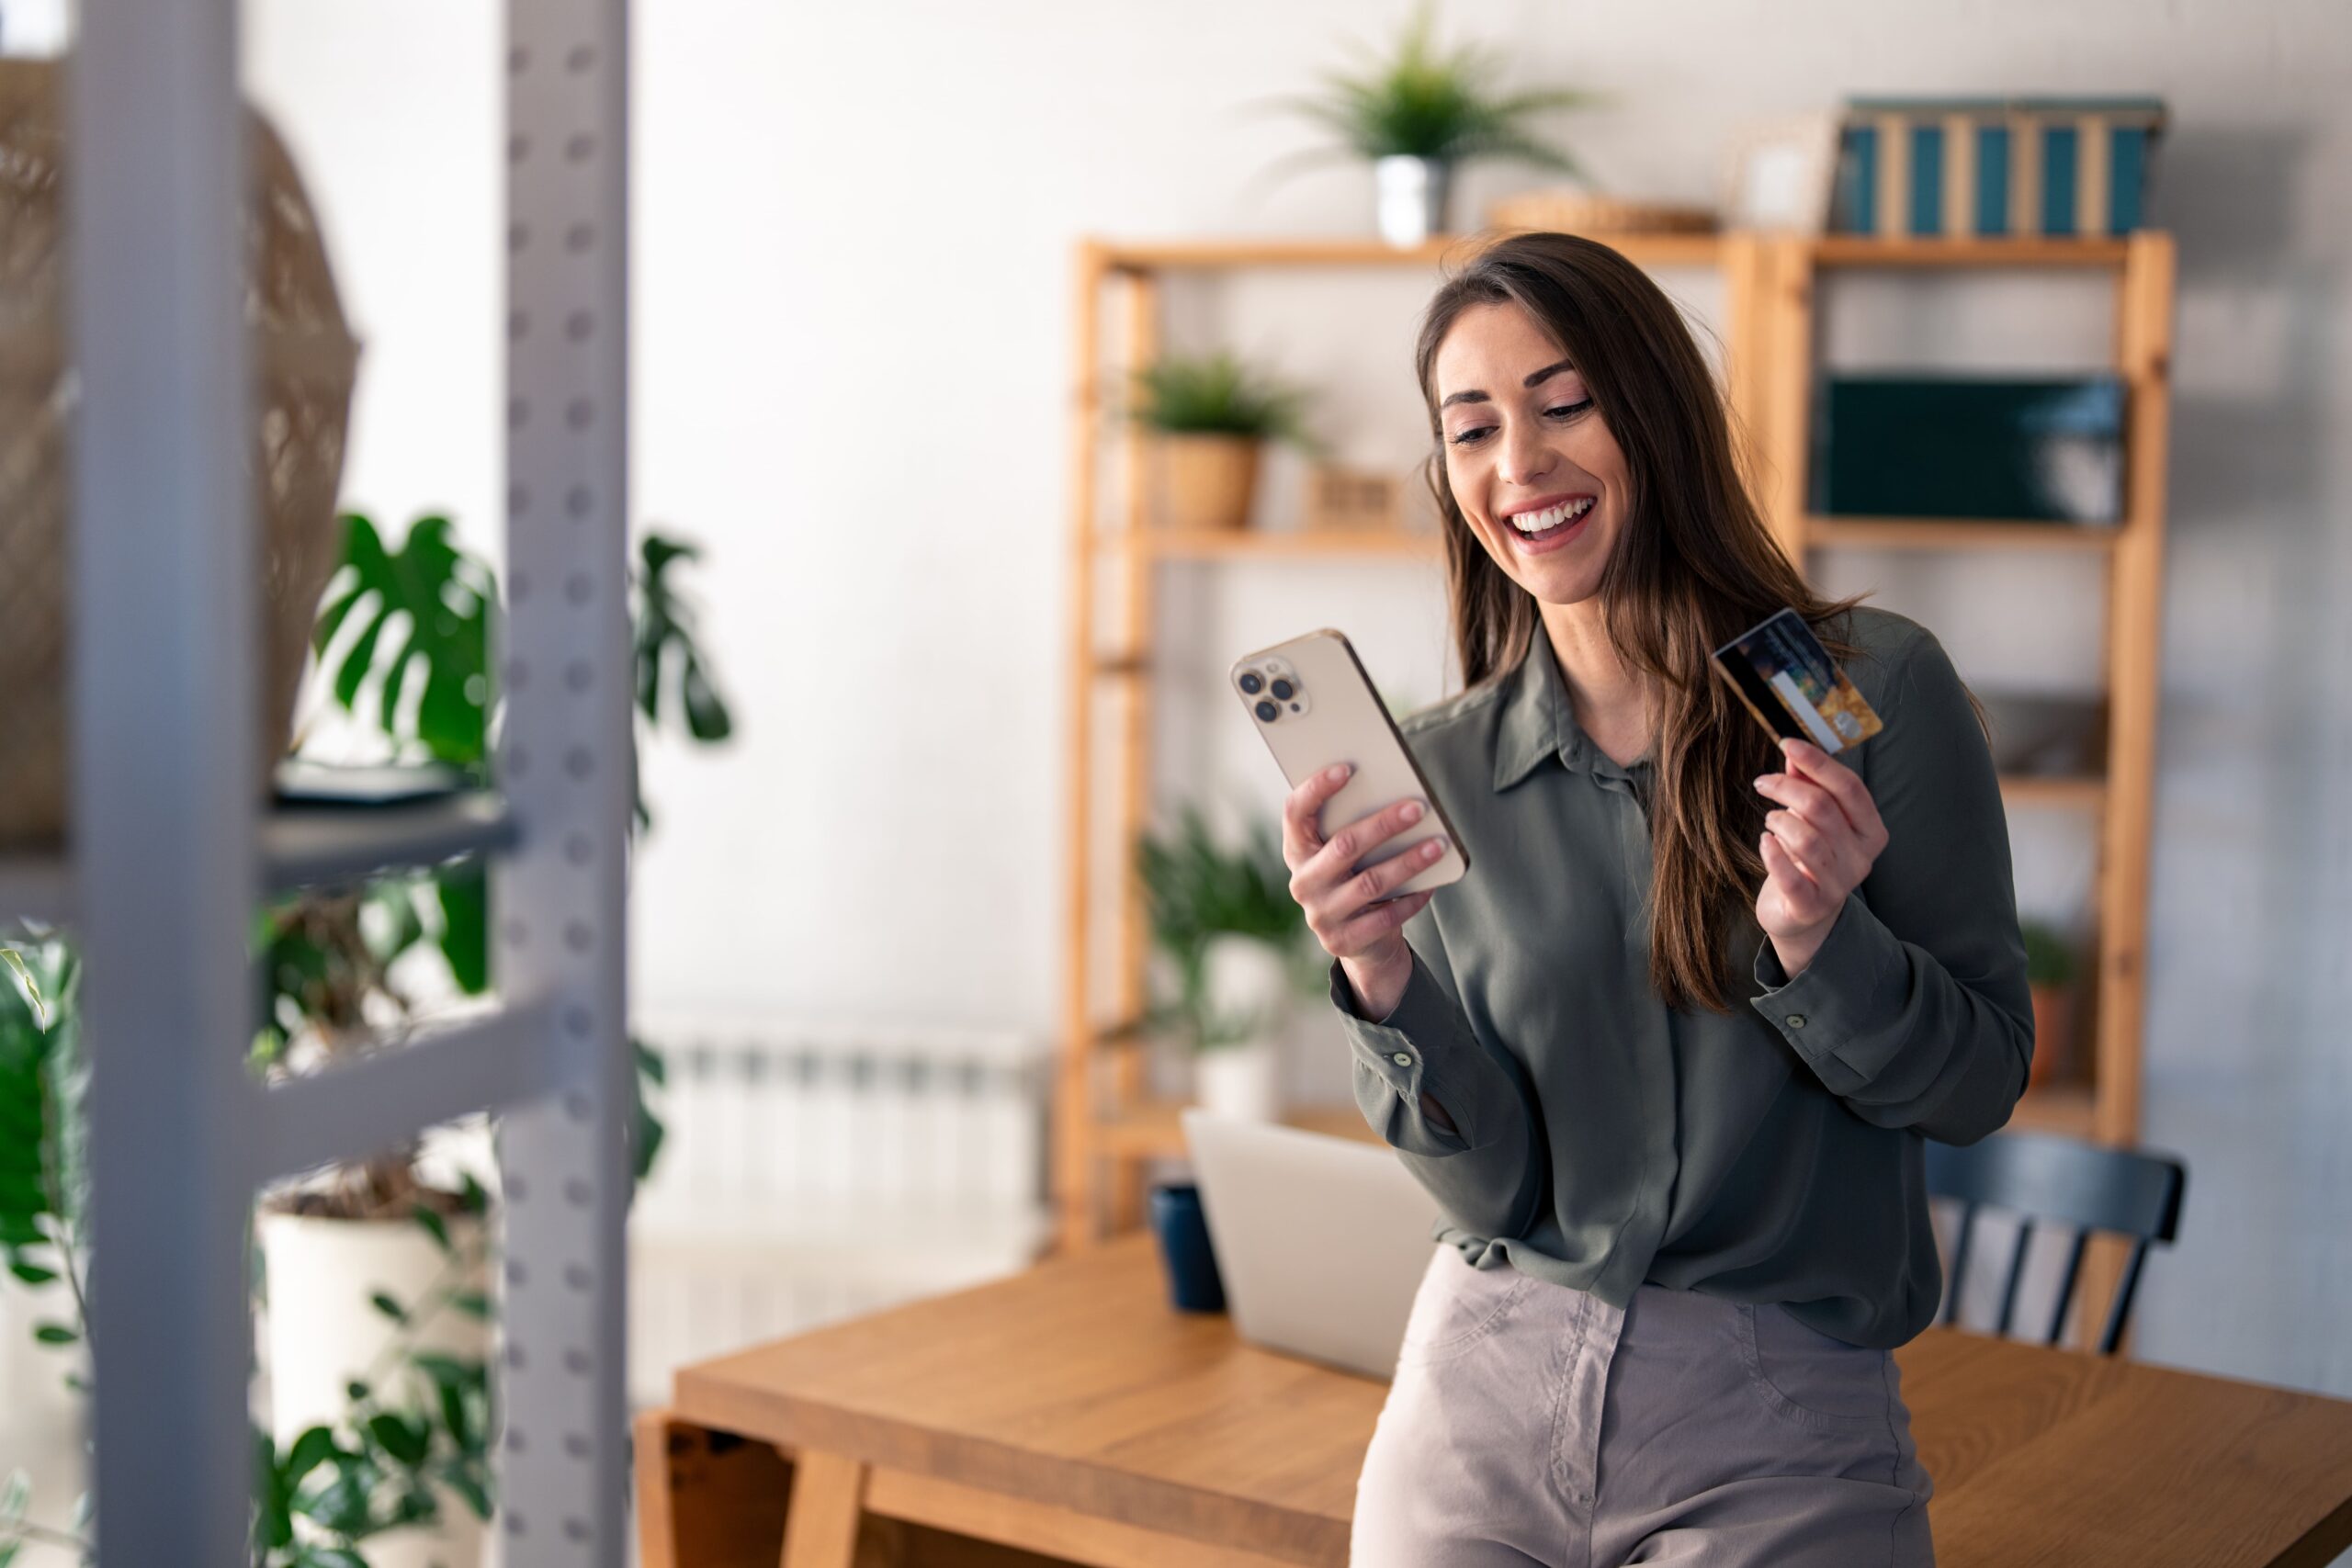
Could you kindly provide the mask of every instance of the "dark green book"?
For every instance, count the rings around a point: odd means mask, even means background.
[[[1824,378],[1817,392],[1812,459],[1812,509],[1826,515],[2031,520],[2111,524],[2122,516],[2124,386],[2114,377],[2024,379],[1847,374]]]

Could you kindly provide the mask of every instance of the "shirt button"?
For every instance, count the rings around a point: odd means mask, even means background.
[[[1807,1021],[1804,1015],[1797,1013],[1792,1013],[1786,1017],[1785,1021],[1790,1028],[1803,1028]]]
[[[1399,1065],[1409,1066],[1412,1061],[1411,1055],[1404,1051],[1392,1054],[1392,1060]]]

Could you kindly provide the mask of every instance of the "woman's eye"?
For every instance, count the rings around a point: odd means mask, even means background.
[[[1547,416],[1561,418],[1574,417],[1592,406],[1589,398],[1571,403],[1555,406],[1545,411]],[[1492,426],[1480,426],[1461,431],[1451,438],[1451,444],[1458,446],[1475,444],[1492,430]]]

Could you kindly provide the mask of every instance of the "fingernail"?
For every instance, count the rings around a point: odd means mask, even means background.
[[[1331,782],[1340,782],[1348,775],[1348,766],[1344,764],[1336,764],[1327,770],[1326,776]]]
[[[1758,776],[1754,782],[1754,786],[1760,790],[1776,775],[1768,774]]]
[[[1437,838],[1430,840],[1423,849],[1423,859],[1430,861],[1434,861],[1442,857],[1445,848],[1443,838]]]
[[[1404,821],[1409,824],[1419,820],[1424,812],[1419,803],[1408,803],[1404,807],[1401,813]]]

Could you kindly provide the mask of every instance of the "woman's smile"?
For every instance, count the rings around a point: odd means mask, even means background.
[[[1505,530],[1517,550],[1526,554],[1539,554],[1564,547],[1587,532],[1587,524],[1597,509],[1598,497],[1589,493],[1564,497],[1542,497],[1504,513]]]

